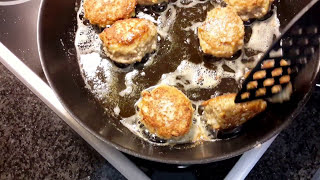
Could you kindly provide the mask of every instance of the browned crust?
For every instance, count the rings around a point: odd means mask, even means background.
[[[118,20],[122,19],[126,19],[131,17],[133,16],[135,11],[135,7],[137,3],[137,0],[85,0],[84,4],[85,18],[89,20],[91,24],[96,24],[102,27],[104,27],[107,25],[111,25]]]
[[[202,105],[205,106],[205,117],[208,123],[211,122],[212,128],[217,130],[233,128],[237,127],[256,116],[258,114],[262,112],[266,109],[267,105],[266,101],[261,100],[257,100],[244,103],[235,104],[234,101],[236,94],[226,94],[209,100],[204,102]]]
[[[108,57],[114,61],[121,63],[129,64],[141,61],[146,54],[151,52],[156,49],[157,43],[157,27],[150,21],[145,19],[131,18],[130,19],[120,20],[113,24],[110,28],[106,28],[99,36],[103,43],[105,52]]]
[[[138,103],[140,120],[147,127],[151,133],[155,133],[162,138],[168,139],[185,135],[190,129],[192,123],[193,111],[192,105],[189,99],[180,91],[174,87],[172,87],[165,85],[161,85],[155,89],[150,92],[146,91],[142,91],[142,100]]]
[[[225,0],[226,3],[231,6],[235,8],[237,12],[241,17],[244,21],[246,21],[251,18],[261,18],[265,15],[266,15],[270,7],[270,6],[274,0]]]
[[[110,28],[106,28],[99,36],[103,41],[105,46],[107,47],[112,44],[128,45],[132,44],[138,39],[139,39],[150,31],[150,24],[148,20],[135,18],[130,18],[132,19],[120,20],[113,24]]]
[[[137,0],[137,3],[141,5],[149,5],[158,4],[164,2],[168,2],[168,0]]]
[[[245,34],[243,22],[234,9],[230,7],[220,8],[222,7],[218,7],[208,12],[207,17],[203,25],[198,28],[198,36],[200,41],[200,45],[204,53],[212,55],[218,57],[225,57],[227,58],[232,56],[236,52],[241,49],[244,43],[244,34]]]

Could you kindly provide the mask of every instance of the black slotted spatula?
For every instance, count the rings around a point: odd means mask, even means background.
[[[277,39],[257,64],[251,71],[242,84],[242,88],[238,93],[235,99],[235,103],[238,103],[261,99],[271,98],[280,93],[287,87],[291,85],[297,75],[306,64],[313,58],[319,58],[320,32],[320,4],[317,0],[313,0],[300,11],[287,25],[283,30],[281,36],[277,38]],[[272,51],[279,52],[283,53],[278,53],[271,55]]]

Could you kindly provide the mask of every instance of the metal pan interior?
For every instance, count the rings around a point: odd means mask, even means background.
[[[87,88],[78,65],[78,59],[74,43],[75,34],[77,29],[76,15],[76,7],[80,2],[57,0],[55,1],[47,0],[42,2],[38,29],[40,53],[43,67],[50,84],[58,95],[68,111],[85,127],[91,132],[107,143],[112,145],[120,150],[139,157],[162,162],[182,164],[205,163],[225,159],[238,155],[255,146],[265,141],[277,133],[287,125],[294,116],[299,108],[304,104],[308,93],[311,89],[312,83],[301,83],[303,86],[296,91],[290,103],[282,104],[280,113],[278,105],[271,107],[267,111],[246,124],[241,132],[237,137],[221,141],[211,142],[206,142],[190,148],[190,145],[180,145],[174,148],[154,146],[146,142],[135,136],[119,122],[119,117],[115,117],[112,113],[104,111],[111,104],[98,101]],[[199,8],[191,8],[189,12],[200,13],[198,16],[184,16],[183,11],[179,12],[176,18],[177,25],[173,27],[172,31],[177,45],[171,44],[167,46],[165,40],[161,41],[163,49],[159,49],[158,55],[154,60],[154,65],[147,66],[145,76],[139,76],[135,79],[139,84],[137,91],[138,92],[157,83],[163,74],[175,71],[186,52],[191,56],[190,60],[195,64],[208,61],[208,68],[215,68],[211,62],[217,60],[210,57],[204,56],[198,48],[198,41],[192,32],[185,31],[181,31],[181,27],[188,26],[188,22],[192,22],[192,18],[198,18],[202,21],[205,17],[205,11],[198,12]],[[236,92],[238,89],[238,83],[231,79],[226,79],[221,81],[221,86],[214,89],[197,89],[193,91],[185,91],[186,94],[198,94],[195,98],[199,98],[203,99],[208,98],[217,91],[222,93],[227,92]],[[139,97],[139,93],[129,98],[122,99],[120,95],[118,101],[122,103],[120,107],[121,116],[129,116],[135,111],[132,105]],[[280,11],[289,4],[292,6],[293,1],[281,1],[278,6],[281,6],[278,11],[281,23],[284,22],[283,17],[292,16],[288,11]],[[318,63],[316,60],[310,67],[311,76],[303,79],[306,82],[314,82],[315,74],[318,73]],[[125,88],[122,81],[115,88],[114,92],[119,92]],[[139,70],[144,68],[143,64],[136,64],[126,69],[134,68]],[[123,79],[125,71],[123,67],[117,67],[124,72],[119,73],[117,79]],[[56,13],[56,9],[60,7],[64,7],[60,13]],[[186,37],[190,38],[190,45],[185,43]],[[207,3],[207,9],[212,8],[212,4]],[[186,44],[183,48],[177,44]],[[182,19],[189,19],[186,21]]]

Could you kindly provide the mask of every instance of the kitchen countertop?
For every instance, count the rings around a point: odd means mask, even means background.
[[[0,179],[124,179],[124,177],[116,170],[55,114],[3,66],[0,63],[0,175]],[[320,87],[313,94],[310,101],[300,114],[288,128],[281,133],[246,179],[310,179],[315,173],[320,166]],[[230,169],[236,161],[230,160],[223,162],[224,166],[229,163]],[[215,171],[222,173],[210,177],[224,177],[227,171]],[[215,167],[219,168],[219,164]]]

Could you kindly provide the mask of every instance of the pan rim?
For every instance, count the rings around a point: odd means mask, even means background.
[[[253,142],[249,143],[241,148],[238,149],[231,153],[219,156],[219,157],[206,158],[202,158],[197,160],[177,160],[163,159],[154,157],[137,152],[126,148],[119,144],[110,141],[104,138],[85,125],[81,120],[70,111],[65,102],[59,95],[55,85],[50,77],[44,61],[45,58],[42,51],[42,44],[41,37],[44,32],[40,32],[40,28],[42,25],[44,2],[47,0],[41,0],[37,20],[37,46],[41,65],[49,85],[52,89],[60,102],[73,119],[92,135],[94,136],[108,145],[113,147],[122,152],[136,157],[152,161],[161,163],[182,165],[205,164],[225,160],[234,157],[238,156],[252,149],[256,148],[257,143]],[[317,76],[311,84],[311,87],[302,99],[294,110],[289,118],[277,128],[272,131],[261,138],[262,139],[258,142],[262,144],[281,132],[284,129],[293,121],[308,101],[313,91],[316,82]],[[320,63],[318,63],[318,71],[319,69]]]

